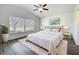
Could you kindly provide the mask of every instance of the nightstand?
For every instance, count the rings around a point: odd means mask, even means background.
[[[71,34],[69,33],[63,33],[64,37],[64,39],[71,39]]]

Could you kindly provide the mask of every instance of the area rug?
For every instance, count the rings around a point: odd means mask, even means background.
[[[48,55],[47,51],[39,47],[32,43],[24,41],[28,38],[24,38],[19,40],[18,41],[23,44],[30,49],[39,55]],[[67,55],[67,42],[68,44],[67,40],[62,40],[61,44],[60,45],[56,50],[56,54],[59,55]]]

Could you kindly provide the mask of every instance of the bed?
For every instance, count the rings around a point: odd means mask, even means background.
[[[29,34],[27,38],[28,40],[29,41],[34,43],[46,49],[47,51],[48,49],[48,54],[54,54],[55,56],[56,52],[56,48],[60,43],[63,38],[62,32],[49,32],[41,31],[36,33],[30,34]]]

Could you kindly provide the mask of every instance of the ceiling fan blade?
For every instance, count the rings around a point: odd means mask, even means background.
[[[39,9],[37,9],[32,10],[35,11]]]
[[[43,8],[43,10],[47,10],[48,12],[48,9],[47,8]]]
[[[43,7],[47,6],[47,4],[44,4]]]
[[[39,4],[40,7],[42,7],[42,4]]]
[[[34,6],[38,8],[40,6],[35,5]]]

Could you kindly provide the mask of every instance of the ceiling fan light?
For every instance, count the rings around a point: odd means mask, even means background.
[[[42,11],[44,9],[40,8],[39,7],[39,11]]]

